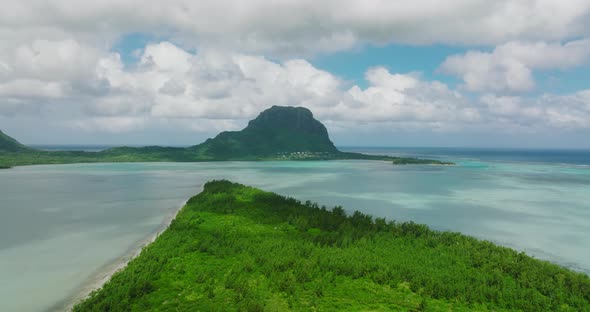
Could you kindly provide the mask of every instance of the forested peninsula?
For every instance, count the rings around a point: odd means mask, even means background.
[[[114,274],[109,282],[74,307],[74,311],[419,311],[590,311],[590,277],[547,262],[538,260],[519,252],[457,233],[433,231],[426,226],[409,222],[395,222],[369,216],[359,212],[347,214],[342,207],[327,208],[227,181],[213,181],[206,184],[203,191],[189,200],[166,230],[122,270]]]
[[[353,159],[390,161],[396,164],[430,164],[443,165],[452,163],[435,160],[401,157],[396,157],[343,152],[339,151],[330,140],[326,127],[313,117],[312,112],[306,108],[274,106],[262,112],[241,131],[226,131],[200,144],[184,148],[178,147],[151,146],[141,147],[117,147],[98,152],[72,151],[45,151],[31,148],[24,145],[0,131],[0,168],[24,165],[102,162],[189,162],[212,161],[253,160],[326,160]]]

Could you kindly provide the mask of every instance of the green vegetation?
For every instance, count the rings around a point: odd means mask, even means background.
[[[338,154],[339,152],[329,138],[327,130],[323,124],[314,118],[312,112],[302,107],[284,107],[274,106],[262,112],[256,119],[250,121],[247,127],[241,131],[223,132],[214,138],[191,148],[203,156],[218,159],[252,158],[273,157],[280,153],[308,152]]]
[[[398,157],[379,155],[370,155],[357,153],[345,152],[330,153],[328,152],[295,152],[291,153],[278,153],[270,157],[260,158],[264,160],[369,160],[388,161],[392,161],[394,165],[424,165],[428,164],[433,165],[453,165],[455,163],[430,159],[422,159],[410,157]]]
[[[5,134],[1,131],[0,132],[0,152],[20,152],[29,150],[31,149],[23,145],[13,138]]]
[[[343,160],[347,159],[392,161],[396,164],[417,164],[416,159],[385,156],[381,156],[339,152],[335,153],[323,152],[306,152],[278,153],[274,155],[256,157],[252,156],[244,157],[226,157],[219,159],[201,153],[197,153],[188,148],[149,146],[151,147],[118,147],[99,152],[69,151],[45,151],[30,149],[19,152],[6,152],[0,151],[0,168],[9,168],[13,166],[47,164],[85,163],[108,162],[191,162],[237,160],[249,160],[253,161],[266,160]],[[422,164],[451,164],[435,160],[420,160]]]
[[[203,192],[189,200],[168,229],[100,289],[75,307],[75,311],[380,311],[590,311],[590,280],[588,276],[570,271],[550,263],[537,260],[518,252],[456,233],[432,231],[423,225],[374,219],[359,212],[347,216],[341,206],[328,210],[310,202],[302,203],[296,200],[226,181],[216,181],[206,184]]]
[[[130,152],[126,153],[119,150],[124,148],[116,148],[115,151],[109,150],[101,152],[67,151],[53,151],[31,150],[24,152],[0,152],[0,165],[5,166],[15,166],[45,164],[89,163],[104,162],[142,162],[169,161],[173,162],[182,160],[183,153],[166,153],[165,151],[170,148],[162,147],[157,147],[163,152],[144,152],[143,148],[129,148]]]
[[[426,159],[422,159],[410,157],[406,158],[397,158],[393,159],[393,164],[398,165],[404,165],[415,164],[422,165],[427,164],[448,165],[453,165],[455,164],[451,162],[441,161],[437,161]]]
[[[249,122],[248,126],[241,131],[223,132],[201,144],[185,148],[153,146],[141,147],[118,147],[99,152],[65,151],[53,152],[36,150],[25,146],[0,131],[0,166],[16,166],[20,165],[107,162],[188,162],[238,160],[325,160],[348,159],[383,160],[392,161],[396,164],[416,164],[418,159],[348,153],[338,151],[329,138],[328,133],[323,124],[316,120],[308,109],[301,107],[282,107],[274,106],[262,112],[256,119]],[[423,164],[447,164],[436,160],[419,160]]]

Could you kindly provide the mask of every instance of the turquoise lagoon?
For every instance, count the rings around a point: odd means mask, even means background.
[[[198,192],[207,180],[224,178],[327,206],[341,205],[349,211],[358,210],[380,217],[428,224],[435,229],[457,231],[501,244],[579,271],[590,272],[590,166],[566,164],[459,159],[457,166],[394,166],[387,162],[364,161],[159,163],[49,165],[21,167],[0,171],[0,311],[60,311],[100,282],[166,225],[167,221],[188,198]]]

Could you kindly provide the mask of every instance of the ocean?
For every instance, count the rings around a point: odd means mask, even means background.
[[[441,159],[448,160],[477,160],[484,161],[536,163],[566,165],[590,165],[590,150],[586,149],[528,149],[506,148],[476,148],[442,147],[341,147],[340,149],[344,151],[391,155]]]
[[[152,236],[160,230],[183,202],[199,191],[206,181],[223,178],[328,206],[342,205],[349,213],[358,210],[379,217],[404,221],[410,220],[428,225],[435,229],[460,232],[516,249],[540,259],[551,261],[577,271],[590,272],[590,151],[556,150],[435,148],[375,148],[345,147],[346,151],[433,158],[454,161],[457,166],[395,166],[386,161],[213,162],[209,163],[132,163],[49,165],[19,167],[0,171],[0,311],[59,311],[101,280],[119,264],[127,259]]]

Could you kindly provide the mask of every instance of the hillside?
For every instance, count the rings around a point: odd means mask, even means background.
[[[0,152],[13,152],[24,151],[29,150],[29,148],[18,142],[18,141],[11,137],[5,134],[0,130]]]
[[[67,151],[42,151],[28,148],[2,133],[0,147],[5,146],[0,152],[0,168],[20,165],[98,162],[184,162],[242,160],[323,160],[346,159],[380,160],[391,161],[395,164],[451,164],[435,160],[348,153],[338,151],[330,139],[326,127],[312,116],[311,110],[301,107],[284,107],[274,106],[261,113],[242,130],[223,132],[201,144],[186,148],[156,146],[136,147],[118,147],[99,152]]]
[[[547,262],[537,260],[518,252],[456,233],[432,231],[422,224],[389,222],[356,212],[348,217],[340,206],[328,209],[226,181],[214,181],[206,184],[203,192],[190,199],[167,230],[100,289],[75,307],[75,311],[338,311],[590,311],[590,278]]]
[[[314,118],[312,112],[306,108],[300,107],[284,107],[274,106],[259,114],[257,118],[249,122],[247,127],[241,131],[223,132],[201,144],[190,148],[203,156],[217,159],[273,157],[282,154],[289,154],[298,152],[317,153],[339,153],[329,137],[326,127]]]

